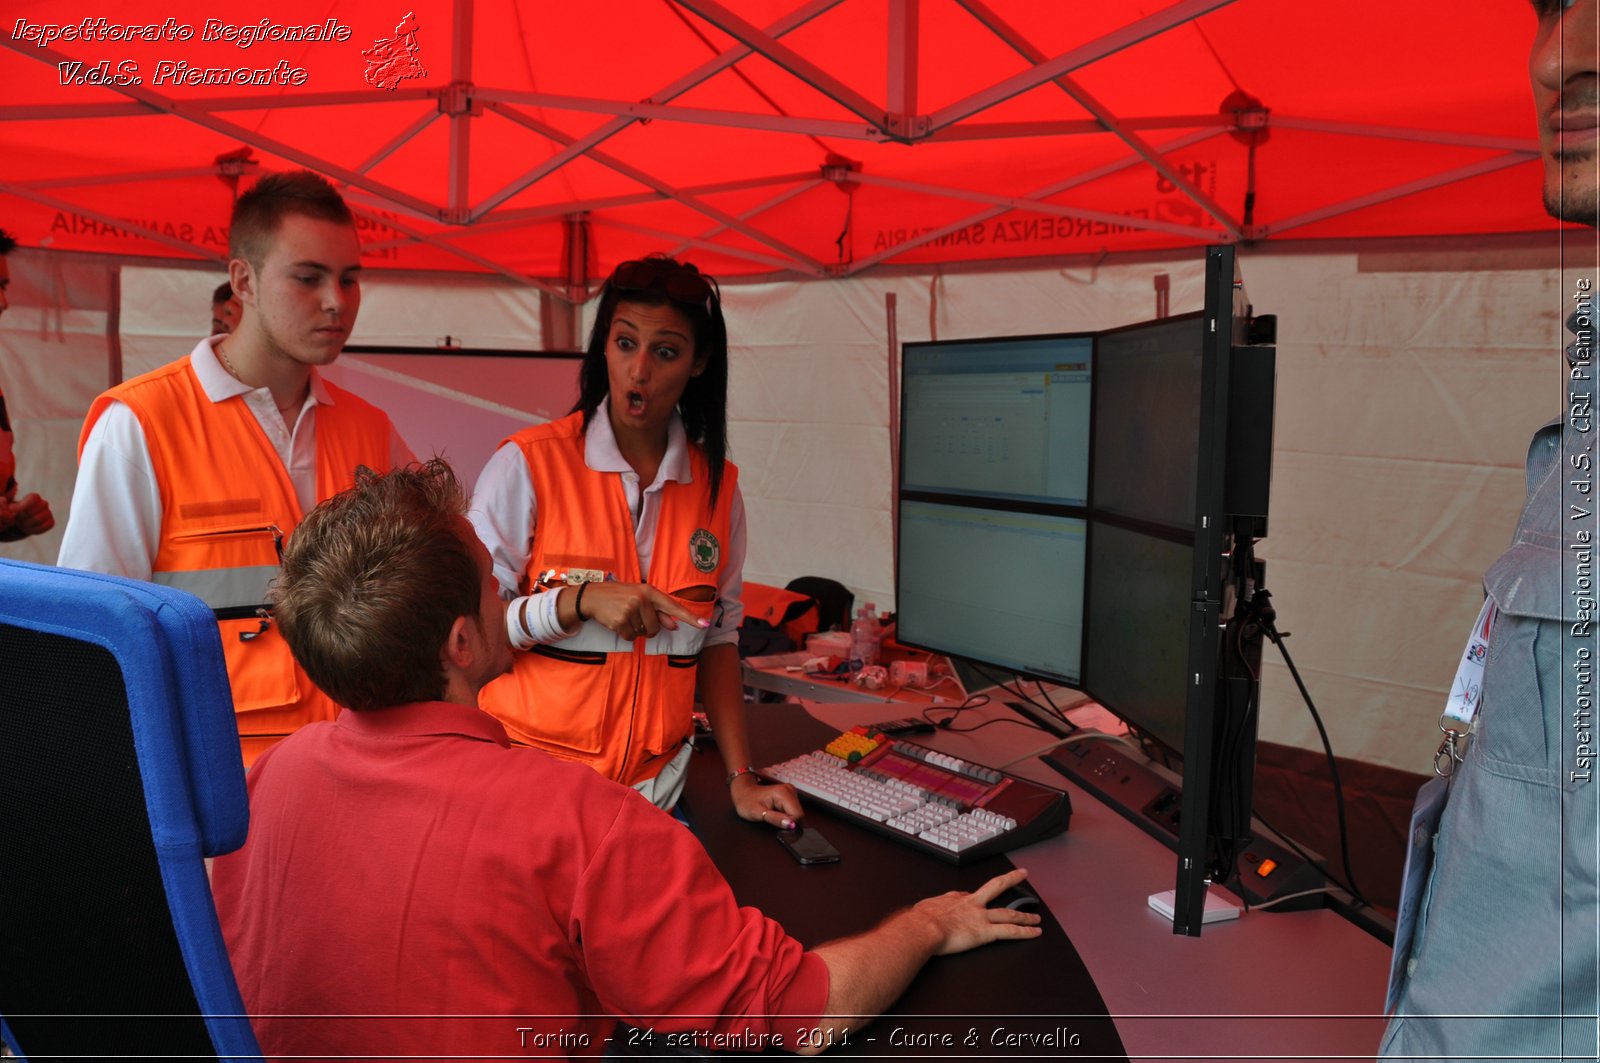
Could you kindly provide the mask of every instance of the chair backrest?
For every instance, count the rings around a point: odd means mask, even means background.
[[[260,1058],[218,927],[203,860],[243,844],[249,817],[242,763],[218,630],[211,611],[187,592],[119,578],[0,560],[0,972],[0,1035],[19,1056]]]

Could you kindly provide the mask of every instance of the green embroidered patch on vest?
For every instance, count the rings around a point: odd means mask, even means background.
[[[701,527],[692,535],[689,543],[691,559],[699,571],[709,573],[717,568],[720,558],[720,545],[714,533]]]

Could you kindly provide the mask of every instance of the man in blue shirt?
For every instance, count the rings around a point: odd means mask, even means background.
[[[1414,815],[1407,871],[1392,977],[1394,1012],[1381,1049],[1385,1057],[1443,1059],[1596,1059],[1600,979],[1600,913],[1596,893],[1600,837],[1595,690],[1595,462],[1593,337],[1598,254],[1594,232],[1562,233],[1564,311],[1573,341],[1550,374],[1562,373],[1566,410],[1536,433],[1527,456],[1527,500],[1511,546],[1485,575],[1486,606],[1473,630],[1442,724],[1463,733],[1455,752],[1442,746],[1438,779],[1425,786]],[[1600,194],[1600,0],[1533,0],[1537,25],[1530,65],[1544,167],[1544,200],[1552,216],[1596,228]]]

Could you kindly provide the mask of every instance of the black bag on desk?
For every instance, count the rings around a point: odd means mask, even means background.
[[[791,638],[781,630],[764,620],[747,616],[739,627],[738,649],[740,658],[771,655],[792,652],[797,648]]]

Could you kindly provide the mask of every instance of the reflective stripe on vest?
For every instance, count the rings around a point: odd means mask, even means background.
[[[707,630],[681,621],[676,630],[663,627],[655,636],[644,640],[623,638],[601,624],[592,622],[582,624],[578,633],[555,644],[564,650],[583,652],[618,653],[632,653],[639,648],[646,654],[694,657],[703,647]]]
[[[214,610],[259,606],[266,604],[268,588],[280,570],[275,565],[181,571],[153,572],[151,579],[156,583],[184,590],[198,597]]]

